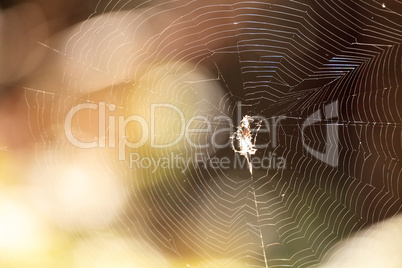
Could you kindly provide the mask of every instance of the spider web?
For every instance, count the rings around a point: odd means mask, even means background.
[[[190,256],[195,260],[192,266],[211,267],[307,267],[318,265],[338,243],[361,229],[398,214],[401,208],[401,115],[399,104],[401,100],[401,23],[401,2],[355,1],[171,1],[166,2],[100,1],[92,17],[79,26],[63,46],[40,44],[65,60],[67,67],[54,91],[26,88],[25,92],[32,132],[38,145],[74,153],[65,141],[56,139],[69,107],[81,103],[96,102],[88,88],[94,85],[105,89],[108,103],[115,103],[121,111],[135,103],[151,103],[156,94],[145,84],[158,84],[151,79],[144,82],[140,76],[162,63],[169,62],[158,73],[162,80],[168,78],[179,82],[165,89],[167,98],[177,104],[190,116],[205,115],[212,120],[215,116],[227,115],[234,119],[234,129],[244,115],[258,115],[270,118],[286,116],[277,126],[277,146],[273,147],[270,139],[260,133],[258,143],[267,142],[270,146],[255,153],[261,156],[273,154],[286,158],[286,168],[257,170],[251,178],[248,169],[215,169],[199,166],[193,161],[187,171],[172,168],[156,171],[127,169],[126,163],[116,160],[114,164],[127,179],[124,194],[130,197],[128,204],[113,230],[145,241],[167,256],[182,258]],[[336,123],[339,130],[339,164],[335,168],[315,158],[303,149],[302,134],[310,147],[323,151],[328,143],[325,139],[325,126]],[[165,157],[173,150],[191,158],[199,151],[211,158],[217,156],[235,157],[232,148],[199,150],[187,145],[178,145],[173,148],[154,150],[145,148],[138,151],[143,155]],[[323,120],[303,133],[300,128],[307,117],[335,101],[340,105],[337,119]],[[214,102],[198,93],[212,84],[218,84],[225,92]],[[173,130],[157,135],[161,142],[168,142],[177,135]],[[195,110],[185,99],[195,97],[205,110]],[[201,78],[187,75],[202,68],[208,69],[208,76]],[[213,121],[212,129],[216,131],[227,125],[225,121]],[[177,125],[177,119],[161,115],[167,125]],[[211,137],[195,134],[194,141],[203,142]],[[195,128],[205,128],[204,122],[196,121]],[[46,120],[52,121],[51,129],[47,127]],[[109,172],[100,162],[99,169]],[[49,159],[48,165],[59,160]],[[184,69],[189,63],[193,70]]]

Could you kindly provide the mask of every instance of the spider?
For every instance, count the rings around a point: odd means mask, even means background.
[[[257,150],[255,147],[255,143],[257,135],[257,133],[254,138],[251,132],[251,124],[255,120],[250,116],[246,115],[240,122],[240,126],[237,127],[237,131],[231,136],[232,142],[232,149],[237,153],[246,157],[249,166],[249,170],[252,175],[252,170],[251,155],[255,154]],[[261,125],[261,120],[255,124],[257,128],[256,132],[258,132]],[[235,149],[234,140],[237,140],[239,144],[239,150]]]

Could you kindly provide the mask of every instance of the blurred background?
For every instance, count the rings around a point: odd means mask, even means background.
[[[0,267],[314,267],[402,267],[401,166],[402,147],[401,75],[402,5],[397,1],[284,1],[186,0],[164,1],[89,0],[85,1],[1,0],[0,9]],[[284,115],[287,119],[278,123],[276,136],[278,145],[266,150],[258,150],[256,156],[273,155],[286,158],[286,168],[256,170],[251,178],[248,169],[216,169],[196,164],[196,154],[209,158],[226,156],[233,160],[235,156],[231,146],[195,148],[184,140],[168,148],[153,148],[150,137],[141,148],[124,148],[125,161],[119,160],[121,139],[138,143],[145,129],[137,122],[130,123],[124,132],[119,132],[119,116],[141,115],[149,125],[153,119],[157,130],[152,136],[156,144],[170,143],[180,136],[182,118],[170,109],[159,109],[152,115],[150,108],[155,103],[171,104],[180,109],[186,122],[195,117],[209,119],[217,142],[229,144],[231,132],[226,129],[236,127],[243,115],[257,115],[269,118]],[[312,148],[322,151],[327,144],[325,128],[328,123],[339,126],[339,166],[333,167],[319,161],[303,150],[302,139]],[[188,169],[173,167],[149,169],[130,166],[131,153],[151,159],[182,157],[189,161]],[[325,120],[302,134],[299,128],[308,116],[333,101],[339,101],[339,112],[337,120]],[[90,103],[97,108],[78,111],[68,127],[79,141],[97,143],[98,147],[90,149],[77,148],[67,139],[65,121],[72,107]],[[211,133],[199,132],[189,138],[196,144],[211,143]],[[208,129],[204,120],[194,120],[192,129]],[[272,137],[260,135],[257,142],[272,144]],[[103,108],[106,117],[99,117]]]

